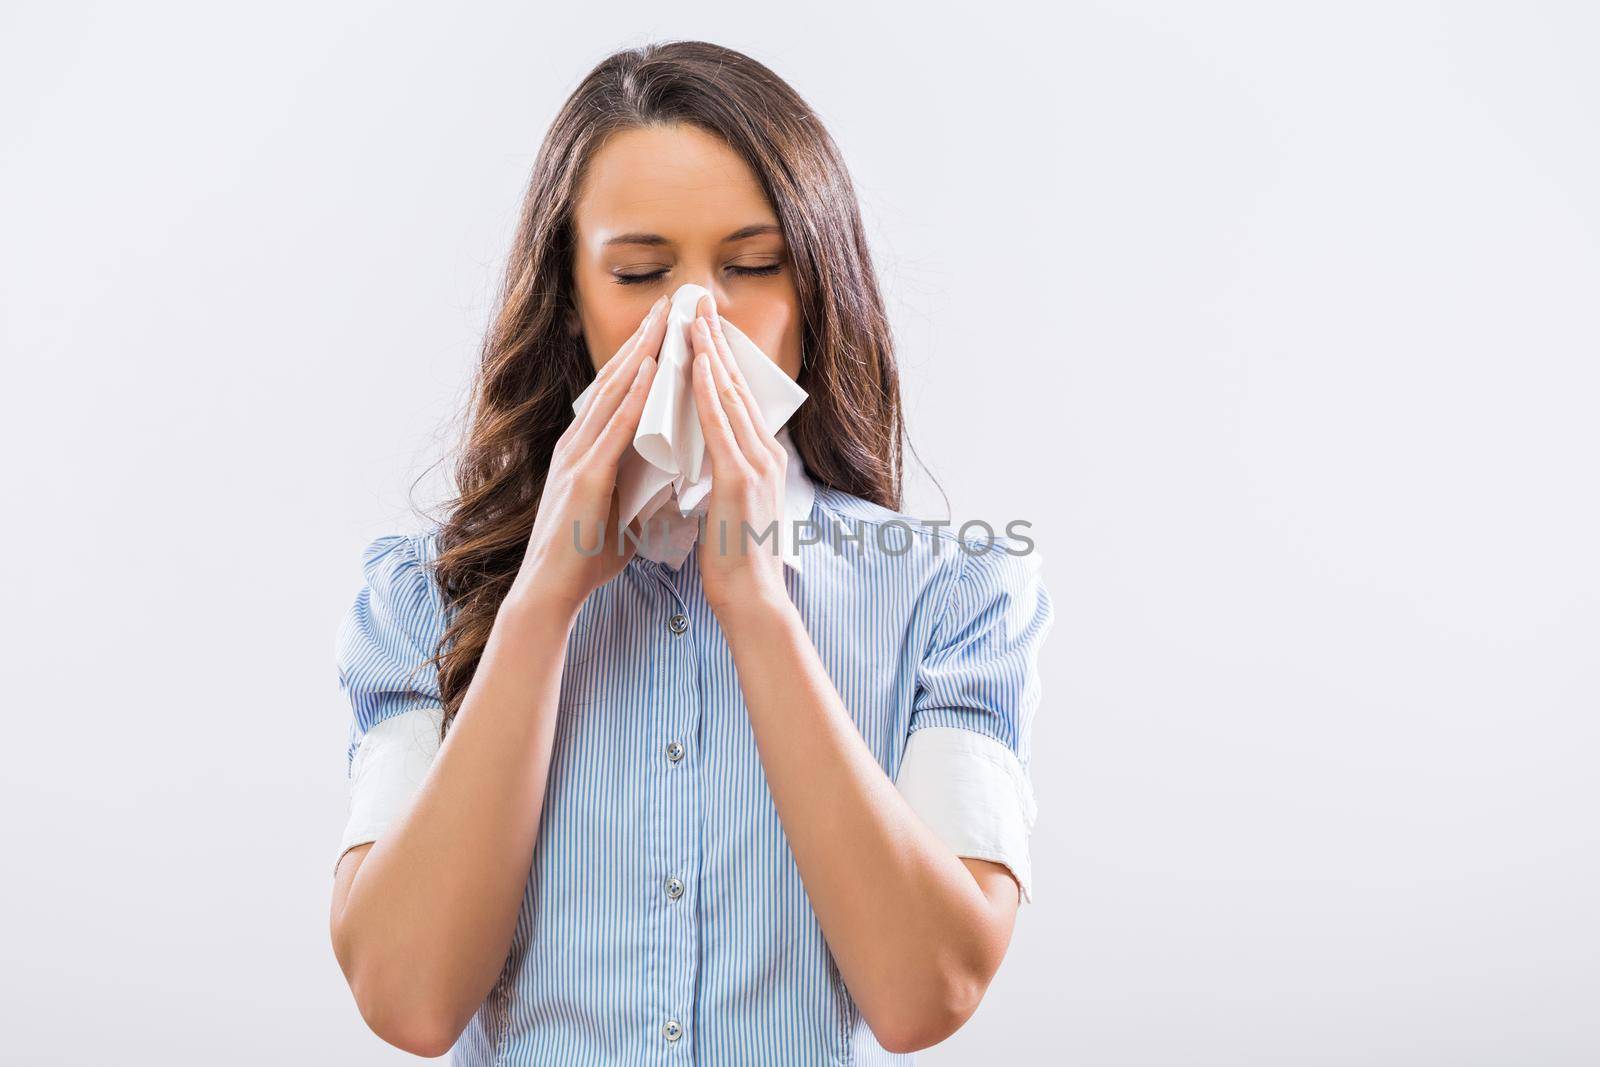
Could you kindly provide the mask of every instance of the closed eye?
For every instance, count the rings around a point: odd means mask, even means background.
[[[758,267],[749,267],[734,265],[727,268],[731,273],[740,276],[769,276],[778,274],[784,265],[780,262]],[[614,278],[618,284],[627,285],[645,284],[658,281],[667,273],[665,269],[645,274],[631,275],[616,274]]]

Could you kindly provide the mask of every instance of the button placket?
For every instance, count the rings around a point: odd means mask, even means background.
[[[696,641],[690,636],[690,606],[663,572],[658,587],[665,595],[664,614],[651,613],[652,626],[666,625],[653,639],[659,715],[653,723],[654,741],[665,758],[652,778],[652,844],[650,856],[659,895],[650,906],[653,948],[662,964],[658,995],[662,1011],[661,1037],[673,1044],[686,1037],[686,1023],[692,1014],[699,964],[700,930],[690,888],[699,863],[702,785],[685,760],[688,742],[698,736],[700,664]],[[686,1042],[678,1047],[680,1054],[691,1051]]]

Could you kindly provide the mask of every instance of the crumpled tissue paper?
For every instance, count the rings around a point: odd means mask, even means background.
[[[694,350],[688,334],[700,299],[708,293],[704,287],[687,282],[673,293],[657,368],[631,445],[618,467],[619,521],[625,528],[637,518],[644,533],[639,554],[662,561],[682,554],[659,544],[657,513],[668,519],[698,517],[707,507],[712,478],[694,396],[692,370]],[[732,355],[744,376],[769,429],[785,446],[794,462],[793,447],[781,429],[809,394],[725,317],[721,325]],[[573,403],[575,415],[581,415],[597,384],[592,381]],[[789,532],[782,531],[782,546],[789,551]]]

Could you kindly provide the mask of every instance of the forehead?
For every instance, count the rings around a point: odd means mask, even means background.
[[[593,155],[575,204],[574,220],[580,243],[600,242],[617,233],[648,230],[676,241],[692,241],[706,236],[715,241],[744,225],[778,221],[753,170],[721,139],[696,127],[681,124],[623,130],[611,136]]]

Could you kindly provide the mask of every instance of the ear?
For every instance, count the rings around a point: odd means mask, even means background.
[[[564,313],[566,330],[569,337],[576,339],[582,336],[581,321],[575,309],[568,307]]]

